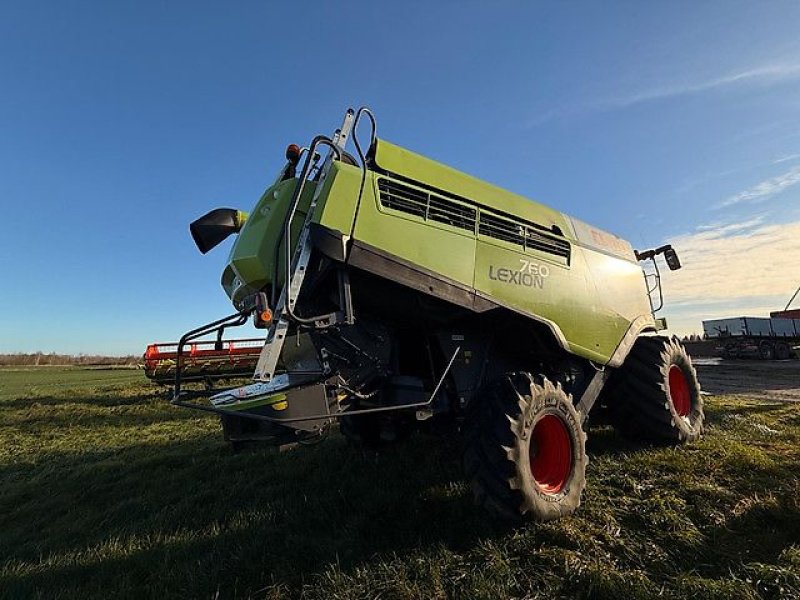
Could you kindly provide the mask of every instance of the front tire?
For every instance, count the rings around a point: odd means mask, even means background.
[[[607,401],[614,415],[614,425],[626,437],[673,443],[689,442],[698,439],[702,433],[704,419],[703,402],[697,375],[690,358],[684,347],[678,341],[658,336],[645,336],[638,338],[623,365],[614,375],[609,387],[612,397]]]
[[[473,489],[476,503],[496,518],[517,521],[524,518],[542,521],[549,521],[571,514],[578,508],[585,485],[585,470],[588,460],[585,450],[586,437],[580,425],[580,419],[569,397],[561,387],[544,379],[539,386],[528,373],[512,373],[488,385],[472,400],[465,423],[465,444],[464,467]]]

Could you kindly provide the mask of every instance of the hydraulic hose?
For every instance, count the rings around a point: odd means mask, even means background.
[[[370,120],[371,125],[370,148],[373,147],[377,138],[377,127],[374,115],[369,108],[362,106],[358,110],[354,119],[352,136],[356,150],[361,161],[362,175],[357,200],[350,231],[348,236],[352,239],[354,231],[357,215],[359,211],[367,174],[367,170],[366,158],[359,141],[357,128],[362,114],[366,114]]]

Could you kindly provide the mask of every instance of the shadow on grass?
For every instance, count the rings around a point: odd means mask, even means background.
[[[151,411],[138,411],[91,413],[77,413],[73,412],[65,413],[56,412],[31,416],[26,416],[22,429],[33,430],[56,427],[65,428],[77,426],[106,427],[111,428],[144,427],[152,425],[176,422],[187,422],[186,427],[191,427],[190,420],[197,414],[171,407],[165,407],[157,412]]]
[[[659,447],[667,446],[665,444],[658,444],[651,441],[637,440],[624,437],[616,432],[612,426],[608,425],[592,425],[587,432],[587,440],[586,449],[589,456],[613,456],[638,452]]]
[[[168,396],[166,392],[158,388],[150,388],[143,386],[134,392],[124,389],[108,389],[101,393],[83,390],[66,391],[51,395],[38,394],[25,396],[2,402],[2,407],[10,409],[29,409],[37,406],[48,406],[52,407],[65,406],[104,406],[108,407],[141,404],[146,402],[161,401],[168,402]]]
[[[188,427],[192,426],[187,422],[197,417],[199,413],[170,406],[167,394],[163,390],[144,387],[140,390],[105,390],[101,392],[66,392],[62,395],[47,395],[16,399],[0,403],[0,426],[7,426],[32,436],[68,431],[70,427],[79,426],[97,428],[111,428],[136,430],[153,425],[186,421]]]
[[[706,551],[727,557],[731,565],[740,561],[747,562],[775,563],[782,550],[800,540],[800,506],[795,498],[780,496],[773,499],[766,495],[754,500],[752,504],[728,521],[724,527],[716,528],[707,537]],[[765,490],[765,494],[769,494],[769,490]]]
[[[119,449],[61,450],[43,438],[43,453],[0,469],[0,597],[142,597],[145,590],[155,597],[210,597],[219,589],[222,597],[246,596],[274,583],[296,591],[333,565],[350,574],[374,562],[401,556],[408,562],[423,561],[449,551],[468,552],[487,541],[510,537],[473,507],[471,494],[461,472],[460,439],[418,436],[378,454],[352,449],[338,434],[316,446],[281,453],[270,447],[235,455],[206,424],[173,422],[196,415],[175,409],[175,420],[164,418],[167,406],[131,392],[108,398],[85,394],[71,403],[122,408],[143,401],[143,413],[123,410],[113,416],[115,425],[136,433],[143,426],[162,421],[166,429],[157,436],[141,431],[142,442]],[[744,560],[773,561],[779,550],[800,537],[797,503],[788,503],[785,484],[776,503],[760,509],[756,505],[725,525],[704,530],[701,538],[690,542],[670,538],[669,527],[686,517],[685,510],[695,510],[701,522],[702,507],[692,508],[693,495],[678,488],[670,488],[683,503],[661,507],[658,497],[641,496],[620,518],[627,535],[651,537],[672,555],[676,574],[704,565],[708,575],[720,577]],[[589,434],[589,455],[616,457],[645,451],[652,446],[625,440],[608,427],[593,427]],[[581,547],[564,529],[533,525],[513,535],[533,538],[540,545],[572,549]],[[777,469],[745,463],[749,480],[786,482],[786,464]],[[109,423],[110,414],[100,414],[98,423]],[[663,523],[652,520],[655,515],[669,516]],[[47,417],[33,411],[43,427]],[[31,408],[29,399],[19,408]]]
[[[438,544],[455,549],[471,547],[479,538],[502,533],[474,509],[470,492],[462,479],[459,450],[456,442],[417,436],[404,445],[375,455],[349,447],[338,434],[316,446],[282,453],[270,448],[236,455],[215,435],[202,434],[196,439],[69,455],[54,455],[26,468],[26,477],[15,467],[0,472],[4,490],[0,494],[0,563],[6,562],[4,587],[14,595],[27,596],[35,590],[49,596],[60,590],[116,590],[131,577],[132,590],[157,584],[174,595],[207,594],[214,584],[233,590],[239,582],[279,580],[297,585],[305,575],[334,562],[345,568],[361,564],[377,553],[382,555]],[[128,422],[133,428],[139,424],[135,418]]]

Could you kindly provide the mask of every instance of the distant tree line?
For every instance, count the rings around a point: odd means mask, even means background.
[[[80,354],[74,355],[40,352],[31,353],[20,353],[0,354],[0,366],[97,366],[120,365],[135,365],[141,361],[141,357],[132,355],[124,356],[111,356]]]

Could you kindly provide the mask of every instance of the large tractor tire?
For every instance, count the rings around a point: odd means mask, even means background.
[[[613,375],[609,385],[607,402],[612,412],[614,425],[626,437],[666,443],[680,443],[697,440],[702,433],[704,417],[702,396],[696,372],[687,351],[678,341],[659,336],[643,336],[638,339],[621,368]]]
[[[588,460],[585,450],[586,437],[570,397],[560,387],[544,379],[538,384],[528,373],[514,373],[500,378],[486,386],[472,399],[466,416],[464,466],[478,505],[495,517],[503,520],[518,521],[524,518],[542,521],[550,521],[570,514],[578,508],[585,485],[585,471]]]

